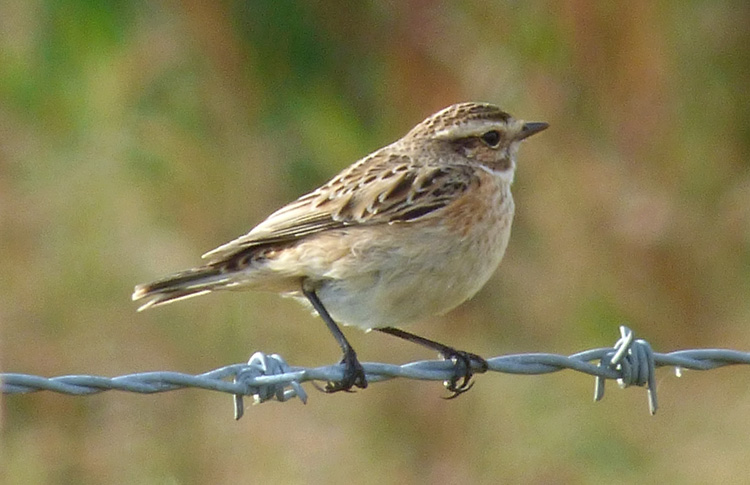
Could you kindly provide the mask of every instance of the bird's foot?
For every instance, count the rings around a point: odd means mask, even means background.
[[[454,367],[454,374],[451,379],[444,381],[444,385],[452,394],[444,399],[453,399],[467,391],[474,385],[470,378],[476,373],[485,373],[488,369],[488,364],[486,360],[480,356],[473,353],[452,349],[440,353],[444,359],[453,361]]]
[[[345,353],[340,363],[344,365],[344,373],[343,378],[339,381],[329,381],[323,389],[327,393],[332,393],[341,391],[352,392],[352,387],[357,387],[363,389],[367,387],[366,375],[362,366],[358,360],[355,352],[352,350]]]

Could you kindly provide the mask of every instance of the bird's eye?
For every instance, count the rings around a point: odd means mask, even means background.
[[[481,137],[482,141],[492,148],[498,147],[501,137],[500,132],[494,130],[484,133]]]

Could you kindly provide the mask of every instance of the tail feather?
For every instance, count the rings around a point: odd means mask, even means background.
[[[205,294],[211,291],[222,287],[231,286],[232,282],[229,274],[214,266],[205,266],[174,274],[163,279],[150,283],[137,285],[132,296],[132,301],[147,300],[137,311],[142,311],[149,308]]]

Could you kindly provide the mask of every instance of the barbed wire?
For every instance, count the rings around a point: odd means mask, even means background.
[[[305,404],[308,395],[300,384],[310,381],[338,381],[344,376],[341,364],[312,368],[290,366],[280,355],[256,352],[246,364],[235,364],[197,375],[161,371],[131,374],[112,378],[89,375],[73,375],[48,378],[32,375],[13,373],[0,374],[0,390],[4,394],[30,393],[44,390],[73,395],[89,395],[111,390],[150,394],[188,388],[198,388],[234,394],[235,419],[240,419],[244,412],[243,396],[252,396],[255,404],[273,400],[284,402],[297,397]],[[622,325],[620,338],[612,348],[592,349],[567,356],[547,353],[530,353],[500,356],[487,359],[489,371],[514,374],[539,375],[570,369],[596,377],[594,397],[596,401],[603,399],[606,379],[617,380],[620,387],[637,386],[646,387],[650,414],[655,414],[657,407],[655,367],[674,366],[679,377],[681,369],[708,370],[730,365],[750,364],[750,353],[726,349],[695,349],[661,353],[654,352],[648,342],[637,338],[629,328]],[[399,365],[380,363],[362,363],[369,384],[397,378],[447,382],[454,376],[456,364],[449,360],[426,360]]]

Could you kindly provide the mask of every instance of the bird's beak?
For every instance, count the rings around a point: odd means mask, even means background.
[[[519,141],[527,138],[548,128],[550,124],[543,122],[525,122],[520,132],[517,137]]]

